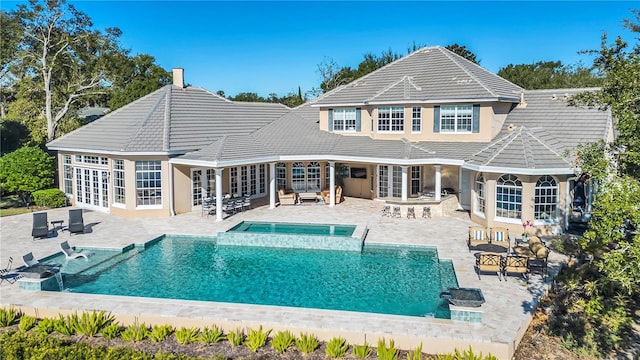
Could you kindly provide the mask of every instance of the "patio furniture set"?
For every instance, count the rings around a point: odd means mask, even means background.
[[[401,211],[401,206],[393,206],[393,210],[390,205],[384,205],[382,211],[382,217],[402,218]],[[424,218],[431,218],[431,206],[423,206],[421,217]],[[411,218],[415,219],[416,215],[415,206],[409,206],[406,213],[407,218]]]
[[[330,193],[329,189],[322,190],[320,193],[314,192],[295,192],[289,189],[280,188],[278,191],[278,196],[280,205],[298,205],[311,202],[317,204],[330,204]],[[342,188],[340,185],[336,185],[335,192],[335,204],[338,204],[342,202]]]
[[[243,212],[251,208],[251,194],[245,194],[241,196],[238,195],[232,196],[228,194],[223,198],[222,207],[222,211],[230,216],[239,212]],[[202,215],[207,214],[207,216],[216,214],[216,197],[203,197],[202,202]]]
[[[476,260],[476,271],[480,280],[480,273],[495,273],[501,281],[503,277],[507,282],[507,275],[511,274],[522,275],[526,280],[529,274],[539,273],[545,278],[547,273],[547,265],[549,250],[539,237],[535,236],[531,236],[527,244],[511,247],[509,233],[508,229],[499,227],[491,228],[489,233],[484,227],[476,226],[472,226],[469,230],[469,238],[468,243],[469,251],[474,250],[480,250],[475,254]]]

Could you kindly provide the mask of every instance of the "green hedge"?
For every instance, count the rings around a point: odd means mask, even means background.
[[[65,194],[60,190],[56,188],[40,190],[33,192],[33,198],[35,205],[40,206],[51,208],[56,208],[63,207],[67,205],[67,200]]]

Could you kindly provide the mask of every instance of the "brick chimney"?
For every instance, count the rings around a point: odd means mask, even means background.
[[[176,87],[184,88],[184,69],[182,68],[173,68],[172,73],[173,71],[173,85],[178,86]]]

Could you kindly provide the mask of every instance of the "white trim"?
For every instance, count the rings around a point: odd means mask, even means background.
[[[550,168],[530,169],[522,168],[500,167],[488,166],[465,163],[461,165],[463,168],[475,171],[489,173],[513,173],[521,175],[574,175],[578,168]]]
[[[441,99],[419,100],[396,100],[374,101],[368,101],[348,103],[318,103],[310,105],[312,107],[337,107],[356,106],[379,105],[406,104],[445,104],[467,102],[507,102],[511,101],[514,103],[520,103],[519,94],[517,98],[496,97],[492,98],[479,98]]]
[[[124,204],[117,203],[113,203],[112,202],[111,207],[115,208],[126,209],[126,205]]]
[[[169,151],[155,152],[138,152],[124,151],[102,150],[82,148],[71,148],[52,146],[47,146],[48,149],[58,151],[71,152],[75,154],[79,153],[98,154],[120,156],[148,156],[167,155],[165,156],[185,154],[189,152],[198,150],[200,149],[190,149]]]
[[[162,209],[163,207],[163,205],[137,205],[135,209],[137,210],[141,210],[158,209]]]
[[[522,219],[520,218],[517,219],[513,218],[508,218],[496,216],[494,218],[495,221],[506,223],[515,224],[522,224]]]

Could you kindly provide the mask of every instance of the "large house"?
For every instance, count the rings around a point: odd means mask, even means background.
[[[435,217],[460,208],[469,211],[473,221],[488,226],[505,226],[520,232],[524,221],[533,221],[540,232],[556,232],[566,227],[573,213],[572,194],[577,172],[574,163],[576,145],[600,140],[611,141],[614,135],[610,112],[568,105],[567,99],[576,93],[590,89],[525,90],[440,46],[422,48],[357,80],[337,88],[293,110],[279,104],[232,102],[205,89],[184,86],[183,69],[173,69],[174,82],[48,144],[49,149],[59,152],[60,186],[76,206],[127,216],[169,216],[199,209],[205,196],[216,196],[217,220],[223,220],[222,201],[224,194],[251,194],[252,198],[267,197],[272,208],[278,203],[278,188],[305,194],[329,189],[328,212],[336,203],[336,184],[342,187],[342,196],[372,199],[406,209],[413,206],[418,213],[427,205]]]

